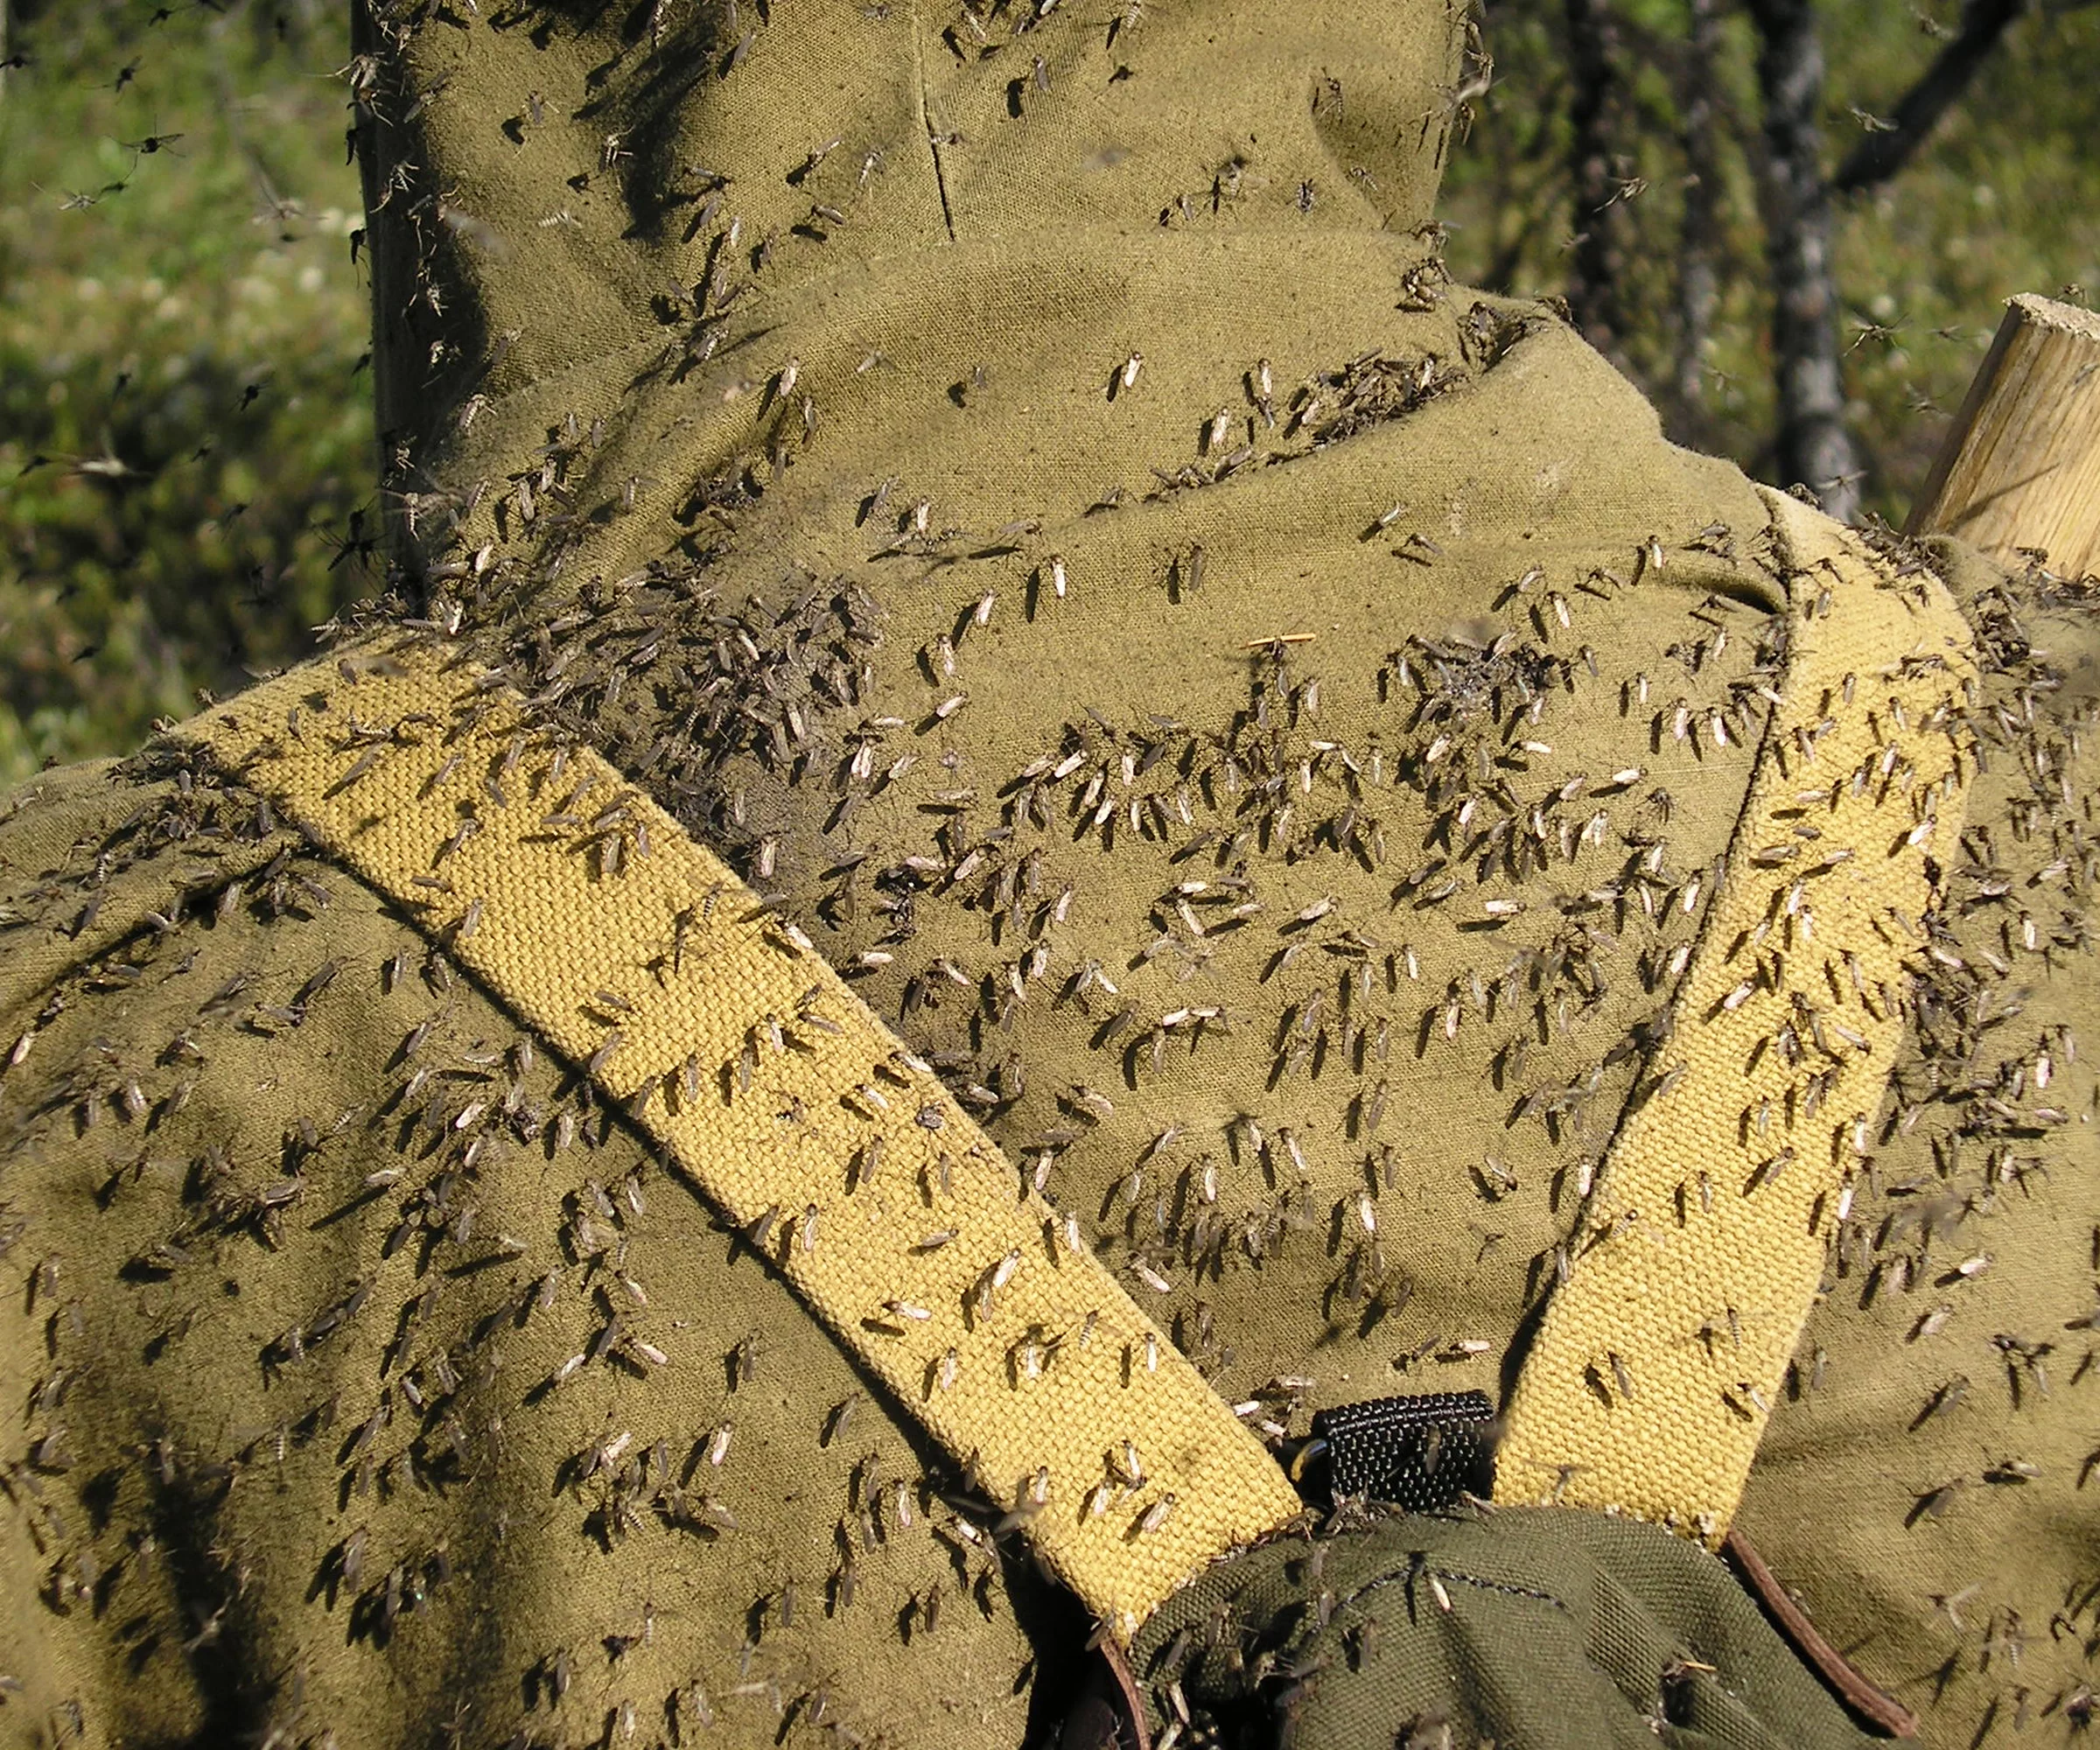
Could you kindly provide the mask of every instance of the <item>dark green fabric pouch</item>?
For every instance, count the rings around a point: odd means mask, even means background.
[[[1151,1701],[1155,1745],[1180,1725],[1174,1741],[1313,1750],[1488,1745],[1527,1750],[1587,1750],[1601,1746],[1731,1746],[1731,1750],[1844,1750],[1872,1742],[1771,1626],[1726,1564],[1700,1548],[1650,1525],[1571,1509],[1533,1508],[1476,1516],[1394,1516],[1346,1531],[1270,1542],[1212,1570],[1157,1613],[1132,1651],[1132,1665]]]

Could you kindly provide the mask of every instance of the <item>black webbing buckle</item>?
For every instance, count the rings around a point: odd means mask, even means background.
[[[1312,1441],[1302,1457],[1305,1480],[1316,1492],[1322,1481],[1331,1502],[1365,1497],[1397,1505],[1411,1512],[1432,1512],[1451,1508],[1466,1494],[1486,1499],[1494,1490],[1493,1407],[1485,1393],[1471,1390],[1380,1398],[1321,1410],[1312,1418]]]

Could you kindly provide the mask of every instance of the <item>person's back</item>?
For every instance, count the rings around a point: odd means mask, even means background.
[[[1955,551],[1861,543],[1659,437],[1652,412],[1548,311],[1446,285],[1428,215],[1462,60],[1446,10],[1210,4],[1125,9],[565,9],[364,17],[354,74],[374,233],[382,412],[415,601],[376,613],[238,732],[324,746],[342,770],[297,795],[226,755],[239,699],[127,765],[50,774],[10,805],[0,1203],[12,1554],[0,1582],[0,1720],[30,1741],[397,1744],[773,1741],[1018,1744],[1064,1716],[1085,1661],[1086,1614],[1026,1558],[1047,1516],[1127,1517],[1130,1544],[1206,1509],[1147,1489],[1145,1444],[994,1476],[942,1434],[943,1361],[899,1390],[882,1348],[956,1312],[897,1285],[847,1317],[801,1289],[813,1254],[910,1221],[914,1259],[951,1246],[944,1147],[1054,1210],[1046,1262],[1091,1253],[1172,1340],[1128,1343],[1125,1376],[1197,1368],[1254,1436],[1293,1452],[1315,1412],[1402,1393],[1480,1391],[1510,1411],[1491,1516],[1255,1551],[1173,1600],[1138,1645],[1165,1732],[1263,1692],[1289,1717],[1390,1669],[1370,1742],[1435,1718],[1516,1742],[1599,1742],[1606,1722],[1561,1692],[1600,1682],[1628,1740],[1842,1742],[1844,1724],[1706,1557],[1594,1508],[1666,1516],[1603,1466],[1545,1462],[1524,1405],[1564,1284],[1767,1189],[1806,1200],[1782,1255],[1810,1268],[1791,1318],[1723,1296],[1652,1361],[1711,1367],[1744,1455],[1772,1418],[1738,1521],[1833,1639],[1951,1745],[2016,1717],[2082,1721],[2094,1608],[2079,1414],[2092,1305],[2093,1072],[2075,1047],[2090,859],[2092,633],[2060,602]],[[739,1209],[676,1147],[672,1116],[749,1093],[789,1157],[822,1128],[785,1088],[838,1009],[757,1004],[730,1055],[636,1088],[617,1055],[721,906],[812,944],[898,1038],[898,1088],[939,1075],[926,1172],[841,1158],[808,1201]],[[1611,1177],[1687,1078],[1754,1088],[1783,1060],[1788,1093],[1725,1115],[1747,1179],[1684,1168],[1670,1208],[1614,1202]],[[644,961],[620,961],[622,867],[668,854],[595,756],[755,892],[701,890]],[[1830,593],[1918,618],[1800,697]],[[1911,872],[1858,951],[1813,928],[1855,855]],[[1583,1387],[1624,1426],[1656,1411],[1646,1356],[1605,1345]],[[1074,1368],[1091,1323],[999,1333],[1012,1387]],[[606,883],[602,915],[533,912],[542,856]],[[1817,735],[1872,712],[1887,761],[1818,767]],[[1253,1643],[1205,1630],[1236,1572],[1266,1600]],[[1768,1045],[1715,1069],[1693,1041],[1769,1008]],[[526,951],[588,992],[583,1019],[536,1011]],[[1619,1582],[1684,1643],[1662,1663],[1612,1602]],[[519,876],[493,900],[454,876],[499,840]],[[1020,1256],[950,1298],[988,1330]],[[1592,1625],[1587,1654],[1553,1664],[1539,1608]],[[1687,1013],[1686,984],[1740,954],[1741,981]],[[1720,1714],[1698,1636],[1740,1654]],[[1932,563],[1966,602],[1981,678],[1968,664]],[[1886,809],[1871,845],[1836,837],[1852,804]]]

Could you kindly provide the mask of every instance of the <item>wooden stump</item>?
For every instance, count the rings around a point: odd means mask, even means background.
[[[2021,549],[2045,549],[2051,570],[2076,578],[2100,571],[2100,314],[2032,294],[2012,297],[1989,353],[1973,381],[1909,521],[1908,532],[1951,534],[2008,564],[2019,564]]]

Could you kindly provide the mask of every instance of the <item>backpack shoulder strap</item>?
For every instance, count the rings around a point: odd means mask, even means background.
[[[1209,1559],[1294,1519],[1301,1502],[1276,1461],[917,1058],[850,990],[812,944],[602,758],[538,732],[502,679],[427,638],[395,631],[267,682],[179,730],[264,794],[326,850],[406,909],[445,950],[630,1114],[731,1222],[766,1238],[770,1254],[811,1311],[948,1452],[1016,1504],[1039,1555],[1120,1639]]]
[[[1717,1544],[1727,1531],[1787,1365],[1820,1290],[1828,1236],[1843,1218],[1907,1025],[1906,962],[1929,950],[1934,861],[1955,854],[1973,760],[1965,713],[1975,674],[1967,624],[1943,586],[1927,571],[1896,578],[1840,526],[1778,493],[1766,493],[1789,583],[1788,673],[1774,706],[1726,869],[1674,1008],[1674,1025],[1617,1135],[1580,1222],[1569,1278],[1552,1297],[1507,1411],[1495,1495],[1502,1502],[1563,1502],[1663,1522]]]

